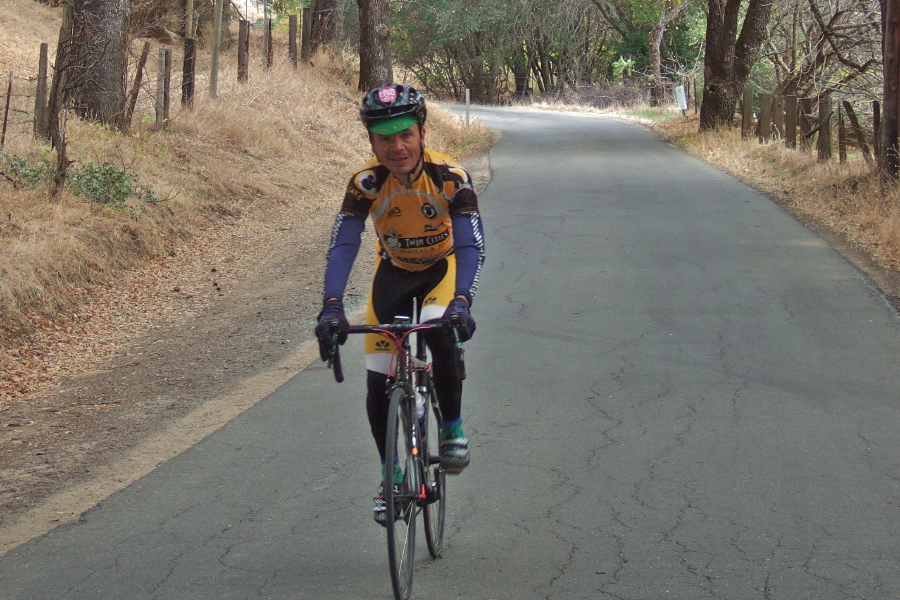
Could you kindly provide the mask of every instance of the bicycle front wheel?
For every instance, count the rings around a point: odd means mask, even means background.
[[[415,457],[412,453],[413,441],[413,419],[408,408],[411,404],[408,390],[398,386],[390,393],[386,447],[386,457],[395,457],[403,471],[402,481],[398,481],[392,468],[385,469],[384,491],[385,495],[388,556],[394,593],[397,600],[407,600],[411,594],[414,570],[417,500],[419,485]]]
[[[422,445],[425,465],[425,475],[426,503],[423,509],[426,542],[430,553],[433,558],[440,558],[442,551],[445,525],[446,503],[446,473],[440,466],[439,420],[437,408],[431,404],[432,397],[426,399],[426,421],[421,430],[421,434],[424,438]],[[429,395],[434,393],[433,388]]]

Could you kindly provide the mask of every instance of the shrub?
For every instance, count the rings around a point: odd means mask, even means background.
[[[132,184],[139,176],[135,173],[128,173],[112,163],[107,162],[100,165],[86,164],[73,171],[71,177],[72,190],[77,194],[112,208],[125,209],[127,200],[133,193]]]

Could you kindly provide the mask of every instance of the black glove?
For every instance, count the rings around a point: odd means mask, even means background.
[[[471,315],[467,301],[460,297],[455,297],[448,305],[441,320],[446,325],[454,325],[457,329],[461,342],[468,341],[474,333],[477,325]]]
[[[318,323],[315,328],[315,334],[319,341],[320,355],[323,361],[327,361],[332,351],[336,332],[337,336],[336,342],[341,345],[346,341],[349,333],[350,325],[345,314],[342,301],[338,299],[331,299],[326,301],[318,317]]]

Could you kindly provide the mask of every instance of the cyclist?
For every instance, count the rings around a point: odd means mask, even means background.
[[[370,215],[378,238],[375,269],[368,301],[366,324],[391,323],[398,314],[412,316],[414,298],[420,308],[420,322],[457,321],[463,342],[471,337],[476,326],[470,310],[484,259],[483,228],[470,175],[449,156],[425,149],[426,106],[424,97],[412,87],[390,83],[370,90],[361,101],[360,114],[375,156],[350,178],[333,230],[324,277],[323,306],[316,329],[324,361],[332,345],[331,322],[339,322],[338,343],[344,343],[349,327],[342,300],[349,275],[360,246],[366,218]],[[452,339],[442,332],[432,332],[426,338],[432,356],[434,386],[443,418],[440,428],[440,465],[451,473],[460,473],[469,463],[469,441],[462,428],[461,407],[462,383],[453,364],[455,348]],[[367,394],[366,404],[371,430],[377,446],[384,476],[388,401],[385,390],[394,343],[376,335],[368,335],[366,341]],[[380,489],[373,506],[375,522],[385,525],[384,489]],[[402,475],[399,464],[392,465],[397,481]]]

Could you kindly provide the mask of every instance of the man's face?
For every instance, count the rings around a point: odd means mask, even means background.
[[[425,134],[425,128],[415,124],[406,129],[390,135],[383,135],[375,133],[370,133],[370,140],[373,151],[381,164],[387,168],[398,178],[405,177],[413,172],[419,164],[421,157]]]

